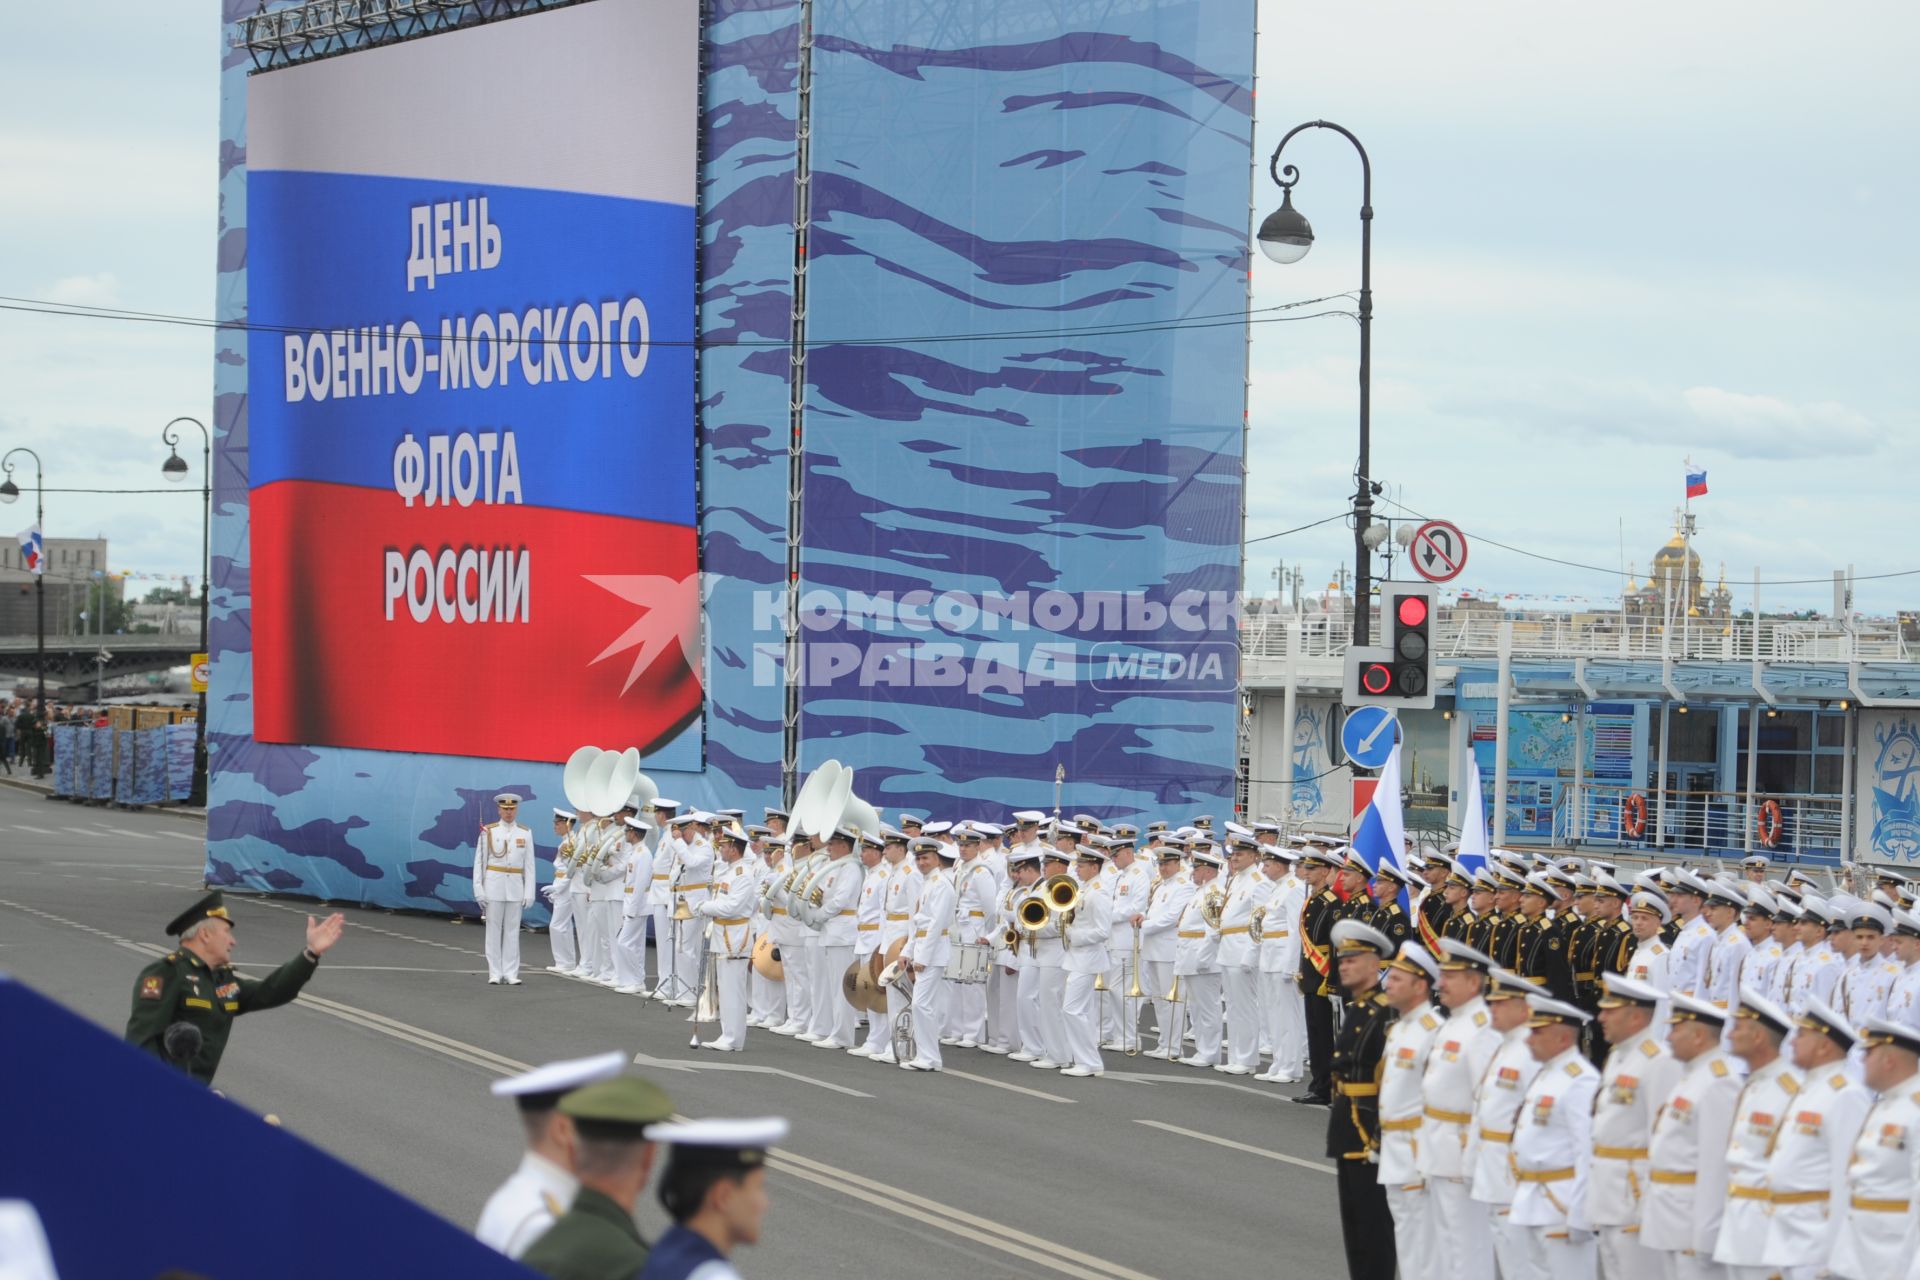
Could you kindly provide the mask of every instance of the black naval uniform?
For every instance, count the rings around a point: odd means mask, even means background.
[[[1574,998],[1573,972],[1568,954],[1568,936],[1572,925],[1566,916],[1543,917],[1529,922],[1530,932],[1524,934],[1517,960],[1518,972],[1542,988],[1555,1000],[1570,1001]]]
[[[1310,899],[1303,910],[1302,923],[1304,957],[1298,984],[1303,992],[1309,1063],[1309,1086],[1306,1098],[1323,1100],[1331,1097],[1329,1070],[1333,1048],[1333,995],[1337,976],[1331,938],[1333,925],[1344,916],[1344,905],[1331,888],[1324,888]],[[1318,963],[1323,961],[1327,967],[1324,977]]]
[[[1394,1280],[1397,1258],[1392,1223],[1383,1187],[1378,1183],[1376,1162],[1379,1143],[1378,1094],[1388,1027],[1393,1015],[1377,985],[1346,1002],[1340,1032],[1334,1047],[1331,1073],[1336,1094],[1329,1114],[1327,1154],[1335,1159],[1342,1233],[1351,1280]]]
[[[1397,893],[1380,903],[1376,903],[1371,909],[1371,914],[1358,917],[1387,936],[1392,943],[1396,954],[1402,943],[1419,940],[1415,935],[1413,922],[1400,904]]]
[[[1424,927],[1417,927],[1418,940],[1438,957],[1437,939],[1449,936],[1446,931],[1455,913],[1446,901],[1441,887],[1434,887],[1421,899],[1416,912],[1418,918],[1417,925],[1424,921]]]

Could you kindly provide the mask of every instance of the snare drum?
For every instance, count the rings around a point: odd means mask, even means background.
[[[951,947],[951,953],[945,976],[949,982],[960,984],[982,984],[987,981],[992,967],[992,947],[986,944],[956,944]]]

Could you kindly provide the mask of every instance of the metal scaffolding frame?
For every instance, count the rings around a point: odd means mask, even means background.
[[[250,54],[258,73],[447,31],[580,3],[585,0],[308,0],[273,8],[264,0],[255,14],[242,18],[231,43]]]
[[[807,392],[807,305],[808,239],[810,228],[810,165],[813,31],[813,1],[800,0],[797,44],[792,292],[790,335],[788,478],[783,727],[781,774],[782,804],[791,808],[797,795],[803,683],[801,627],[799,622],[803,502],[805,483],[804,421]]]

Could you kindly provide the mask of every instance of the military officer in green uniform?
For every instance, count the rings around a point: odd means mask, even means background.
[[[321,921],[308,916],[304,951],[262,979],[243,978],[234,971],[232,958],[237,945],[233,921],[219,891],[212,891],[167,925],[166,934],[180,937],[180,948],[144,968],[136,980],[125,1038],[129,1042],[181,1067],[206,1084],[214,1080],[235,1016],[290,1003],[314,973],[321,956],[339,940],[345,920],[339,912]]]
[[[645,1080],[624,1075],[577,1089],[561,1097],[557,1110],[571,1119],[575,1133],[574,1171],[580,1185],[571,1207],[520,1256],[522,1264],[551,1280],[633,1280],[645,1265],[650,1250],[633,1219],[633,1210],[647,1186],[655,1158],[655,1144],[645,1137],[646,1127],[670,1120],[673,1108],[665,1091]]]

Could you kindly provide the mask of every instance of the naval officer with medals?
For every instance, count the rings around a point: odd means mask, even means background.
[[[485,921],[485,948],[490,984],[520,985],[520,920],[522,911],[532,905],[536,886],[535,848],[531,831],[517,821],[521,796],[507,791],[494,797],[500,821],[482,826],[476,846],[472,880],[474,897],[480,905]]]

